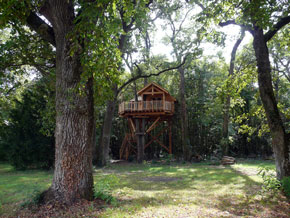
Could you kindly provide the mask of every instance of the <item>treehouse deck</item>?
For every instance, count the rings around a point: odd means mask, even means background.
[[[168,115],[170,116],[174,114],[174,102],[158,100],[153,100],[151,101],[137,101],[122,102],[119,106],[119,115],[123,117],[134,116],[143,116],[141,115],[150,116]]]

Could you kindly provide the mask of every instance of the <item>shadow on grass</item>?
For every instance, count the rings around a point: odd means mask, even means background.
[[[259,208],[261,201],[254,198],[260,188],[261,184],[255,181],[244,173],[229,166],[228,167],[204,165],[159,166],[141,167],[134,166],[119,171],[117,166],[115,169],[121,182],[116,189],[120,189],[125,188],[125,196],[120,198],[120,206],[119,210],[127,211],[131,209],[135,212],[130,212],[131,215],[140,212],[143,208],[152,207],[158,208],[163,207],[186,205],[188,204],[203,208],[214,209],[217,211],[229,213],[234,216],[249,215],[255,215],[262,212]],[[172,180],[164,181],[164,178],[177,178]],[[189,192],[189,196],[182,197]],[[132,195],[128,194],[130,189]],[[159,182],[157,178],[161,178]],[[234,193],[230,194],[232,190]]]
[[[172,191],[181,190],[185,190],[195,188],[196,185],[199,186],[203,183],[208,187],[208,191],[213,192],[217,189],[221,188],[218,186],[232,184],[243,183],[245,188],[248,184],[257,185],[259,184],[248,177],[243,175],[230,167],[208,166],[196,166],[180,166],[179,167],[173,166],[153,166],[149,169],[144,170],[134,171],[129,174],[124,173],[124,172],[118,175],[121,180],[122,186],[126,186],[132,189],[139,191],[151,191],[174,190]],[[167,177],[169,181],[165,181]]]
[[[230,167],[236,174],[241,176],[246,181],[247,181],[244,185],[244,195],[240,196],[236,196],[229,194],[224,195],[218,197],[218,204],[216,205],[218,209],[228,211],[231,215],[236,216],[262,217],[267,217],[286,218],[290,218],[290,202],[283,196],[279,192],[275,195],[267,193],[261,194],[261,184],[256,182],[243,172],[234,168]],[[248,185],[252,183],[254,185]]]

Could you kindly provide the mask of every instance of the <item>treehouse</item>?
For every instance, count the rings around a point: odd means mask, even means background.
[[[171,127],[172,123],[171,119],[174,114],[174,104],[176,99],[170,95],[168,91],[155,83],[150,83],[137,92],[137,99],[133,99],[129,101],[120,103],[119,108],[119,116],[123,117],[128,119],[129,132],[125,136],[120,149],[120,159],[127,159],[131,153],[136,153],[138,162],[144,161],[144,152],[147,147],[154,142],[156,142],[170,154],[172,153]],[[169,138],[167,145],[158,139],[164,134]],[[158,125],[162,129],[154,136],[152,132]],[[145,145],[145,138],[149,141]]]

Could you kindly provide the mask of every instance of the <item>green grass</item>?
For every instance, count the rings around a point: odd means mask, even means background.
[[[229,167],[209,165],[209,163],[191,164],[158,165],[152,164],[139,165],[135,164],[114,164],[108,167],[95,170],[95,182],[108,181],[108,178],[118,178],[109,183],[110,187],[111,193],[118,201],[117,205],[105,207],[98,217],[112,217],[116,218],[121,217],[212,217],[280,217],[287,217],[289,210],[289,203],[284,198],[268,197],[260,194],[262,179],[256,174],[260,166],[274,168],[274,163],[270,161],[244,161]],[[36,190],[44,190],[49,186],[52,176],[52,172],[38,171],[34,170],[21,172],[15,171],[8,165],[0,164],[0,194],[1,208],[0,213],[5,214],[13,215],[13,210],[17,209],[23,202],[30,198]],[[91,217],[90,215],[82,214],[86,217]]]
[[[22,204],[31,199],[36,192],[42,191],[48,188],[51,182],[52,174],[51,172],[35,170],[19,171],[14,170],[10,165],[6,164],[1,164],[0,167],[0,214],[13,214],[13,211],[16,211]]]

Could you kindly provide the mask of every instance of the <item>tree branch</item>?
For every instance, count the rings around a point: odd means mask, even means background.
[[[289,76],[282,70],[277,69],[279,68],[272,68],[279,73],[282,73],[286,79],[290,82],[290,76]]]
[[[243,28],[247,31],[248,31],[252,34],[253,34],[253,30],[251,26],[247,25],[239,24],[235,22],[237,21],[233,20],[227,20],[229,21],[221,22],[220,21],[219,26],[223,27],[229,25],[234,24],[232,25],[237,25]]]
[[[26,19],[27,24],[29,27],[40,35],[40,37],[47,41],[55,47],[56,45],[54,32],[52,27],[50,26],[38,16],[33,12],[32,11]]]
[[[274,25],[272,29],[267,32],[264,36],[264,38],[266,42],[270,40],[280,29],[289,23],[290,23],[290,16],[289,16],[281,18],[275,25]]]
[[[178,69],[179,68],[185,64],[186,60],[188,55],[183,59],[182,63],[177,66],[172,67],[162,70],[157,73],[153,73],[145,75],[143,74],[142,76],[142,71],[138,65],[136,64],[135,63],[136,68],[137,66],[138,72],[139,75],[132,78],[126,81],[123,85],[118,88],[117,93],[118,93],[125,87],[131,83],[137,80],[137,79],[144,78],[148,78],[153,76],[157,76],[161,75],[161,74],[169,71]]]
[[[243,39],[245,35],[245,29],[243,28],[241,28],[241,33],[240,37],[239,37],[234,45],[234,46],[231,53],[230,67],[229,71],[229,75],[232,75],[234,72],[235,59],[237,50]]]
[[[193,9],[194,8],[192,8],[188,10],[185,15],[180,24],[178,28],[178,30],[177,30],[175,35],[176,35],[182,30],[182,26],[189,14]]]

